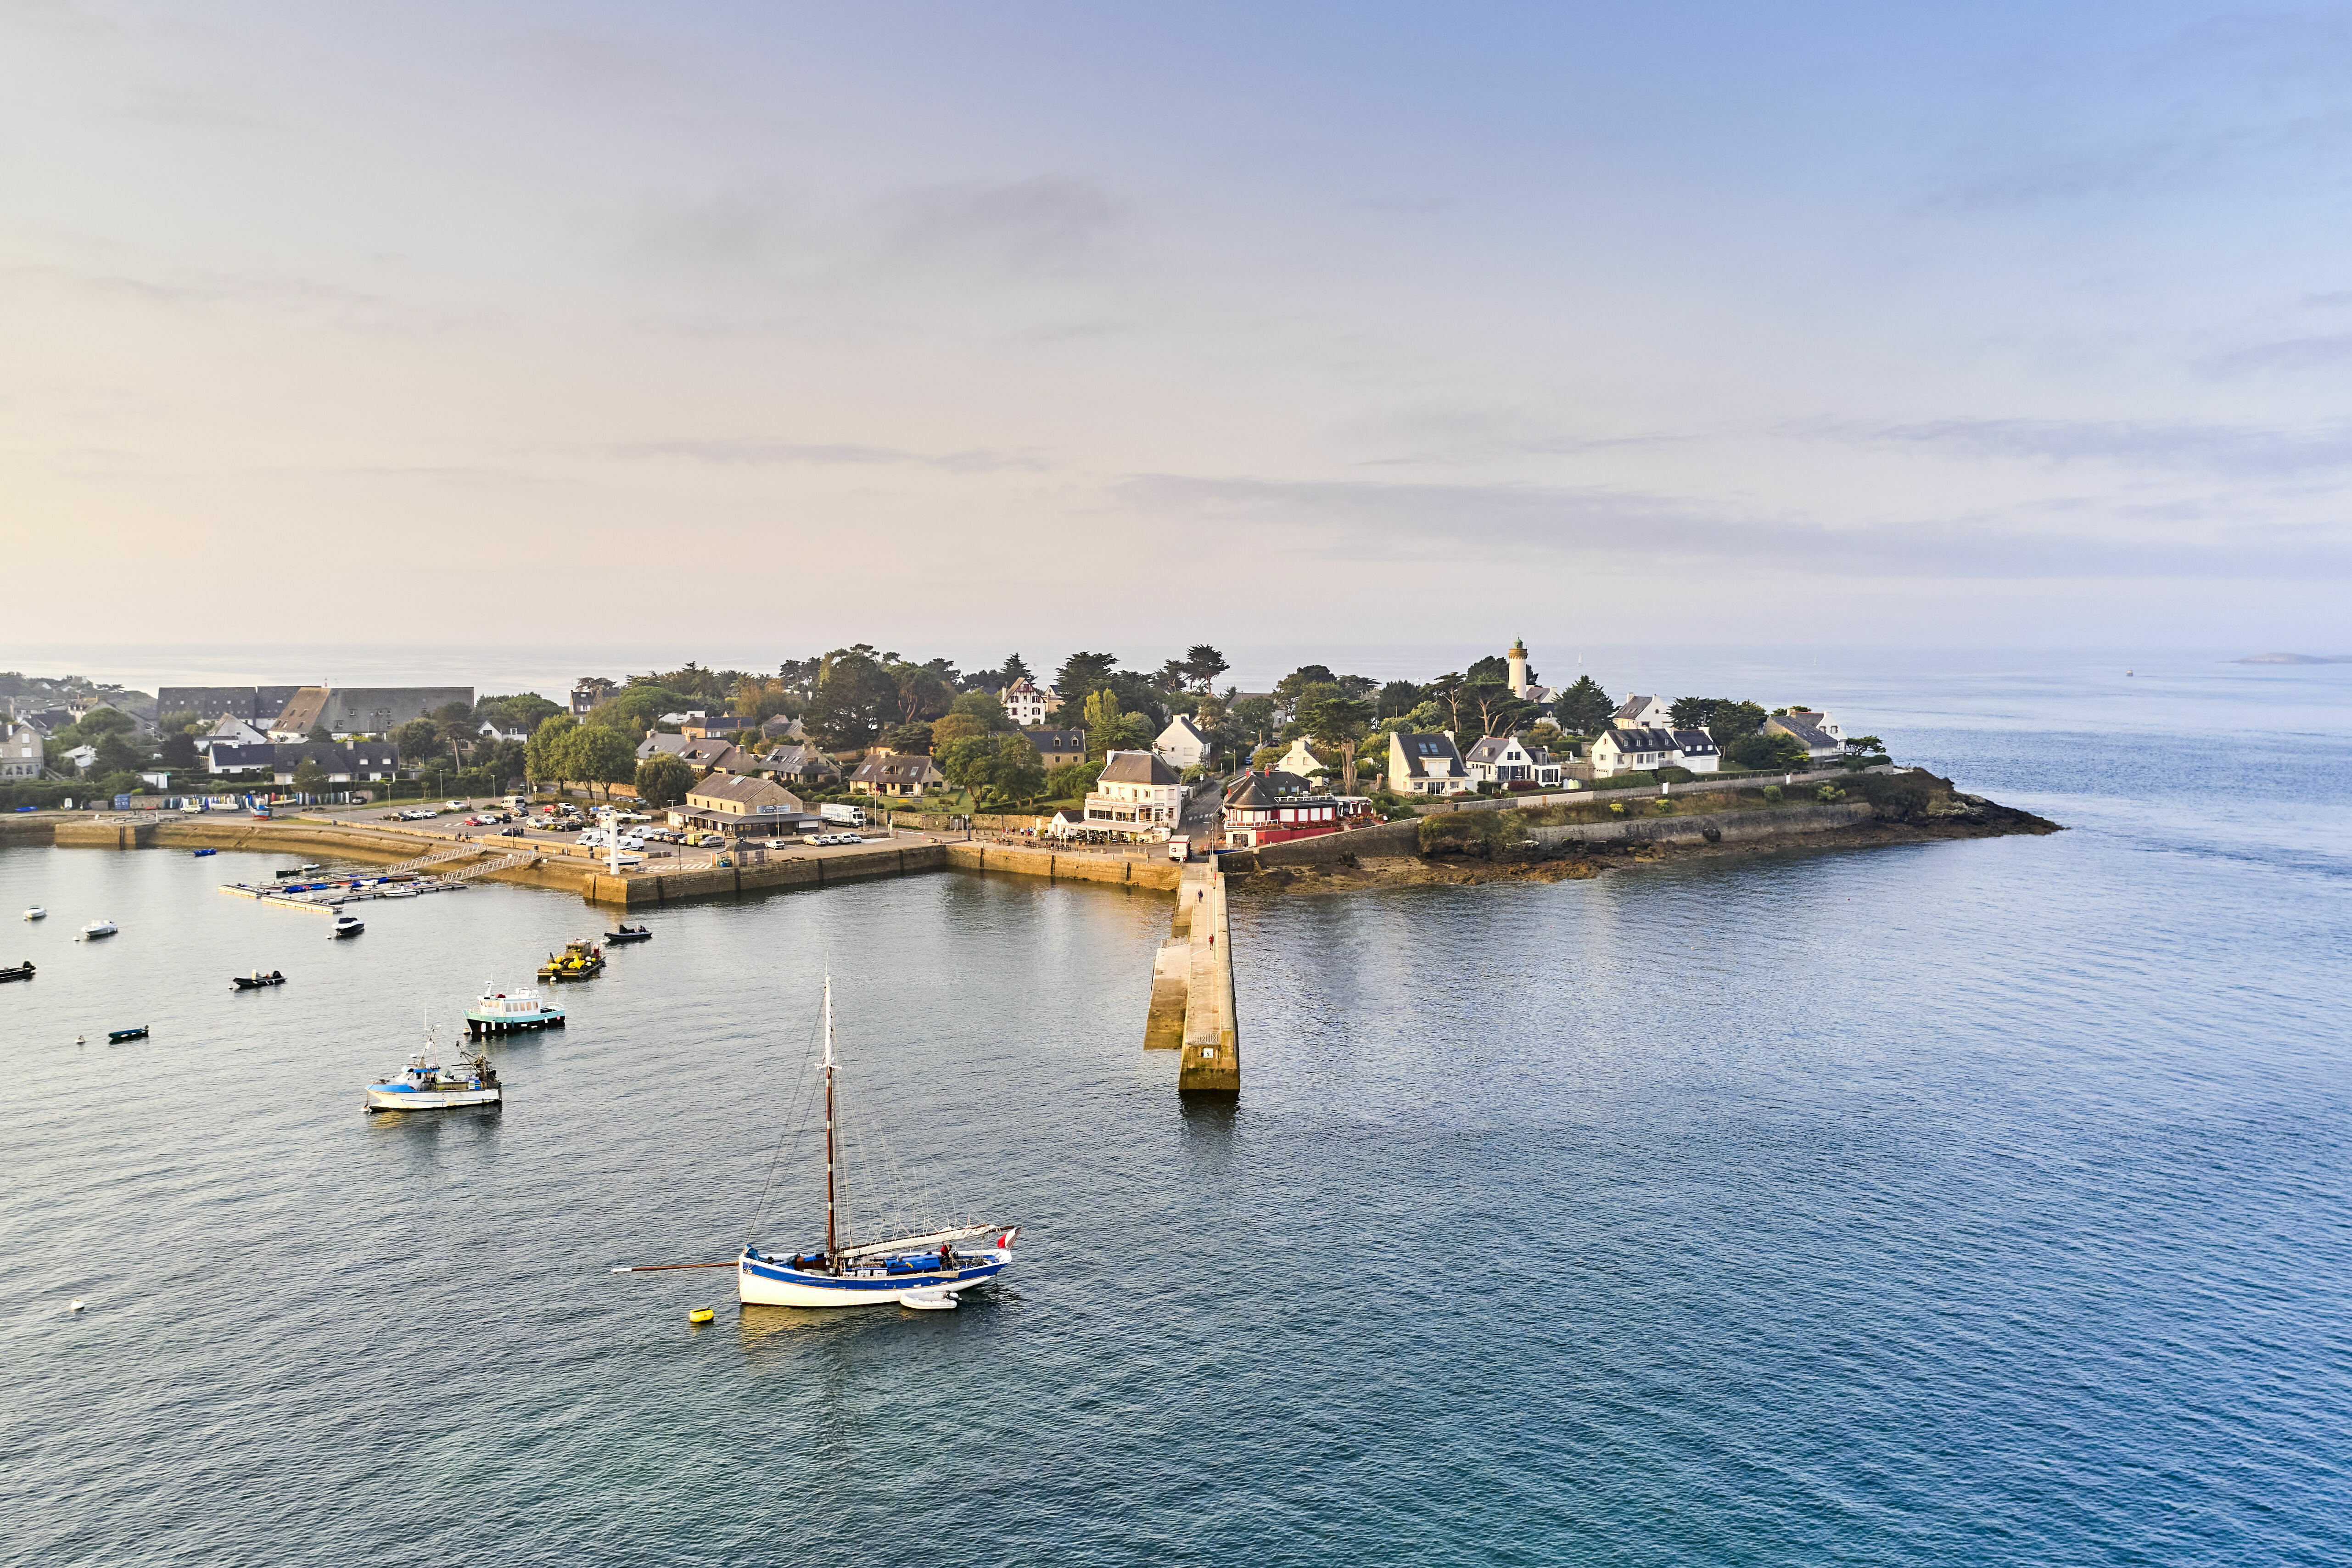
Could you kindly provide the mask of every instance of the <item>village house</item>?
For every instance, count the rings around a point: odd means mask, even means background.
[[[1253,771],[1241,779],[1224,795],[1223,822],[1227,847],[1250,848],[1342,831],[1347,826],[1370,820],[1370,801],[1365,797],[1339,796],[1284,788],[1281,780],[1300,783],[1290,775]]]
[[[737,742],[746,737],[746,732],[756,728],[751,720],[730,715],[709,715],[698,711],[680,725],[682,734],[698,739],[721,739]]]
[[[1181,823],[1183,785],[1175,770],[1153,752],[1119,751],[1109,753],[1094,789],[1085,797],[1084,828],[1130,838],[1166,839]]]
[[[1391,733],[1389,760],[1386,773],[1388,787],[1398,794],[1448,795],[1471,792],[1475,784],[1452,737],[1442,733],[1427,733],[1399,731]]]
[[[683,804],[668,809],[667,821],[674,827],[726,833],[736,837],[794,835],[813,827],[822,819],[808,810],[801,798],[771,779],[715,773],[691,787]]]
[[[356,741],[346,743],[320,742],[266,742],[258,744],[215,743],[207,753],[208,771],[215,774],[248,773],[267,769],[276,784],[292,784],[295,773],[305,761],[314,763],[331,784],[389,781],[401,777],[400,760],[395,744],[381,741]]]
[[[1605,778],[1630,772],[1652,770],[1679,764],[1681,753],[1673,731],[1664,728],[1611,728],[1592,742],[1589,753],[1597,777]]]
[[[0,780],[22,781],[38,778],[44,767],[44,750],[39,733],[30,725],[11,721],[0,727]]]
[[[1049,771],[1086,761],[1087,747],[1086,731],[1081,729],[1060,729],[1040,728],[1024,731],[1037,751],[1043,766]]]
[[[1672,721],[1668,708],[1658,696],[1652,695],[1631,695],[1614,710],[1610,728],[1624,730],[1671,730]]]
[[[1787,717],[1810,724],[1843,744],[1845,739],[1842,729],[1830,714],[1824,711],[1792,708],[1787,710]]]
[[[808,738],[800,719],[779,714],[763,721],[760,726],[761,734],[769,741],[799,742],[805,742]]]
[[[1464,754],[1464,763],[1475,782],[1507,788],[1528,789],[1547,782],[1557,784],[1559,772],[1541,748],[1531,748],[1517,735],[1484,736]],[[1547,773],[1550,775],[1548,781],[1538,775]]]
[[[1805,746],[1810,763],[1819,764],[1835,761],[1843,756],[1844,749],[1843,741],[1809,721],[1812,718],[1826,715],[1800,715],[1793,711],[1785,715],[1776,715],[1768,719],[1763,727],[1765,732],[1790,735]]]
[[[1694,729],[1676,729],[1670,731],[1675,744],[1678,764],[1696,773],[1714,773],[1720,770],[1720,749],[1706,728]]]
[[[478,727],[478,732],[485,741],[526,743],[529,739],[529,731],[518,729],[502,729],[493,721],[484,720]]]
[[[614,682],[604,678],[583,677],[576,680],[571,693],[571,711],[575,718],[584,717],[599,703],[605,700],[614,689]]]
[[[87,772],[96,761],[98,752],[93,745],[85,744],[69,749],[63,753],[64,759],[71,763],[78,772]]]
[[[853,794],[889,796],[913,796],[946,783],[942,773],[929,756],[900,753],[887,747],[873,747],[848,778],[848,787]]]
[[[663,753],[677,756],[699,771],[751,772],[753,759],[728,740],[704,738],[648,729],[635,753],[640,762]]]
[[[1276,770],[1306,778],[1316,769],[1324,769],[1328,766],[1310,750],[1304,737],[1293,740],[1288,750],[1271,765]]]
[[[777,746],[763,756],[754,759],[747,771],[802,784],[815,784],[840,778],[840,768],[828,754],[805,742],[793,742]]]
[[[1152,751],[1179,773],[1204,763],[1213,744],[1190,715],[1178,713],[1153,742]]]
[[[1022,676],[998,692],[1000,701],[1013,723],[1023,729],[1045,725],[1050,710],[1060,706],[1059,697],[1051,689],[1041,689],[1025,677]]]

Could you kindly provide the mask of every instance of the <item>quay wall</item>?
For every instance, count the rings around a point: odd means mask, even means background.
[[[1758,810],[1532,827],[1528,836],[1540,847],[1747,842],[1806,835],[1856,826],[1875,819],[1875,808],[1866,802],[1837,805],[1804,804]]]
[[[1177,890],[1185,868],[1178,862],[1144,860],[1124,857],[1012,847],[971,841],[945,844],[948,865],[963,869],[1036,876],[1055,879],[1105,883],[1171,892]]]

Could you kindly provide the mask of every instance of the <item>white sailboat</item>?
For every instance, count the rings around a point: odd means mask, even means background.
[[[837,1142],[839,1123],[830,976],[824,989],[823,1074],[824,1103],[825,1238],[823,1249],[778,1257],[747,1242],[735,1262],[740,1301],[750,1304],[820,1308],[898,1304],[920,1310],[952,1309],[959,1293],[985,1285],[1009,1266],[1019,1227],[990,1224],[948,1225],[864,1242],[852,1237],[845,1210]],[[958,1246],[980,1237],[992,1238],[979,1247]]]

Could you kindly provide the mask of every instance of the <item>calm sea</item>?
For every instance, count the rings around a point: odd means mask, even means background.
[[[512,1101],[501,1114],[370,1121],[359,1097],[421,1028],[601,922],[569,897],[497,887],[367,910],[367,935],[333,944],[320,919],[220,896],[215,884],[273,868],[248,856],[0,850],[0,913],[46,903],[45,925],[0,925],[0,959],[35,958],[39,979],[1,989],[0,1560],[35,1563],[2341,1563],[2352,1555],[2352,669],[2171,668],[1943,668],[1800,691],[1968,784],[2067,823],[2061,836],[1669,865],[1585,882],[1250,902],[1236,910],[1247,1087],[1236,1108],[1185,1108],[1139,1037],[1161,901],[1100,889],[951,875],[657,911],[657,939],[566,994],[570,1030],[499,1048]],[[751,1226],[827,965],[835,976],[851,1107],[926,1186],[1027,1226],[1006,1286],[951,1313],[737,1311],[723,1273],[614,1277],[611,1263],[724,1258]],[[806,1145],[787,1151],[759,1238],[789,1247],[821,1234]],[[226,977],[259,964],[292,977],[280,992],[232,995]],[[98,914],[124,928],[102,944],[70,940]]]

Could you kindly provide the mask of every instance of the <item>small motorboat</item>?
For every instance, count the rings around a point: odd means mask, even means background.
[[[36,965],[27,959],[16,967],[0,968],[0,983],[33,979],[36,973]]]
[[[108,1031],[108,1037],[110,1043],[118,1043],[147,1037],[149,1034],[149,1026],[141,1026],[133,1027]]]
[[[103,919],[88,923],[79,934],[85,939],[109,936],[119,933],[119,927],[110,919]]]
[[[502,1087],[488,1057],[479,1054],[463,1058],[459,1066],[445,1068],[437,1063],[431,1030],[428,1026],[425,1049],[411,1055],[399,1076],[368,1086],[364,1093],[367,1111],[411,1111],[457,1107],[502,1104]]]
[[[633,927],[624,923],[617,931],[608,931],[605,936],[607,944],[621,944],[651,941],[654,934],[649,928],[643,925]]]
[[[192,857],[196,858],[203,858],[216,855],[218,849],[211,847],[199,847],[192,850]]]
[[[232,976],[232,985],[235,990],[244,991],[280,985],[285,983],[283,973],[274,970],[266,975],[257,970],[249,976]]]
[[[340,914],[335,917],[331,933],[331,939],[356,936],[365,931],[364,922],[356,917],[347,914]]]
[[[47,912],[45,907],[34,906],[26,909],[24,912],[22,918],[26,921],[39,921],[47,918]]]
[[[558,982],[583,981],[600,973],[606,963],[600,949],[588,939],[579,939],[567,943],[562,954],[551,955],[550,961],[539,969],[537,977]]]
[[[308,875],[320,871],[322,868],[319,864],[311,863],[303,865],[299,868],[299,874]]]
[[[468,1032],[475,1035],[528,1031],[563,1027],[567,1022],[562,1005],[542,1001],[535,988],[525,986],[508,993],[498,993],[488,986],[465,1016]]]

